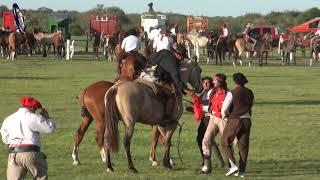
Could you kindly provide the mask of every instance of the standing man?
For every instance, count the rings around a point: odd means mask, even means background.
[[[9,180],[24,179],[28,171],[32,175],[34,179],[48,179],[48,173],[47,175],[48,168],[46,159],[46,155],[40,151],[41,144],[40,141],[40,133],[51,133],[56,129],[55,123],[49,116],[48,112],[43,108],[39,101],[31,97],[24,97],[20,99],[20,101],[23,107],[16,112],[11,115],[4,120],[1,129],[1,133],[3,142],[8,146],[9,155],[8,159],[7,172],[7,179]],[[35,112],[38,109],[42,110],[39,114]]]
[[[202,143],[202,147],[204,160],[204,164],[200,171],[203,173],[210,173],[212,169],[211,163],[211,159],[212,147],[216,147],[214,148],[217,158],[220,162],[220,163],[223,162],[220,152],[220,151],[214,140],[216,136],[219,132],[222,134],[224,130],[225,124],[226,124],[222,117],[221,111],[223,102],[228,91],[227,86],[226,79],[227,79],[225,75],[221,73],[217,74],[213,77],[213,79],[214,89],[212,97],[210,100],[211,106],[211,113],[209,123],[204,135]]]
[[[254,100],[254,96],[253,92],[248,88],[244,85],[249,82],[246,77],[241,73],[234,73],[233,76],[233,80],[235,84],[235,89],[230,92],[228,92],[224,101],[221,112],[222,114],[222,118],[227,118],[227,123],[223,132],[221,144],[224,152],[225,158],[230,164],[230,168],[226,175],[227,176],[234,174],[243,177],[246,169],[247,160],[249,148],[249,140],[251,124],[251,111],[253,104]],[[239,168],[236,164],[232,149],[232,142],[236,136],[238,140],[239,156],[240,156],[239,163]]]
[[[211,108],[210,101],[212,97],[214,89],[213,85],[212,78],[208,77],[204,77],[202,79],[203,91],[199,96],[198,100],[199,99],[201,106],[202,104],[202,109],[204,113],[204,115],[200,121],[200,123],[197,132],[198,133],[196,139],[200,152],[202,159],[202,167],[204,164],[204,156],[202,148],[202,143],[207,127],[209,123],[211,112]],[[223,167],[225,163],[224,162],[217,144],[213,141],[212,145],[212,149],[215,154],[217,159],[220,163],[220,166]],[[194,108],[187,107],[186,110],[193,112],[195,111]],[[193,93],[189,94],[187,91],[187,95],[191,96],[191,97],[195,98],[196,95]],[[194,103],[195,105],[195,99],[194,101],[193,99]]]

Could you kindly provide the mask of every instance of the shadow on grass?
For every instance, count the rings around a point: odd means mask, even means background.
[[[34,77],[18,76],[0,76],[0,79],[9,80],[53,80],[60,79],[62,78],[54,77]]]
[[[310,176],[315,176],[319,174],[320,166],[319,161],[320,159],[315,159],[313,160],[298,160],[280,161],[270,160],[255,162],[249,162],[250,169],[248,173],[248,176],[250,173],[250,177],[270,177],[268,178],[275,177],[296,176],[301,176],[306,175]]]
[[[257,105],[318,105],[320,104],[320,100],[294,100],[292,101],[258,101],[254,103]]]

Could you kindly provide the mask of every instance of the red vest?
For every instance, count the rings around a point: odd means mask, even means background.
[[[216,90],[214,91],[211,99],[211,107],[213,115],[219,118],[223,118],[222,117],[221,111],[223,102],[225,98],[227,92],[224,90],[222,90],[218,91],[218,89],[214,89]]]

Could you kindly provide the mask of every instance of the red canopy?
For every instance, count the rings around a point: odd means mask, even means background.
[[[288,31],[295,32],[313,32],[317,31],[318,27],[318,24],[320,20],[320,17],[316,17],[300,25],[293,27],[287,28]]]

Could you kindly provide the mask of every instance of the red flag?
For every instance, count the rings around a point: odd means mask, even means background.
[[[202,121],[200,120],[204,117],[204,113],[202,104],[199,97],[197,96],[193,96],[194,112],[194,119],[197,121]]]

